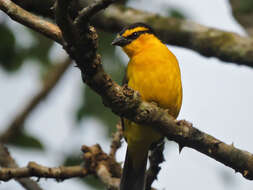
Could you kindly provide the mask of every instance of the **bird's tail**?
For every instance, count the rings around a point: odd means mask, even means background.
[[[134,160],[135,156],[130,154],[129,147],[128,147],[125,160],[122,177],[121,178],[120,186],[120,190],[144,190],[145,188],[145,175],[146,167],[147,163],[148,151],[145,151],[145,153],[139,154],[137,159],[139,160],[138,163],[139,164],[136,164],[136,160]]]

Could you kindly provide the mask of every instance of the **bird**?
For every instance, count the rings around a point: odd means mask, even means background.
[[[112,45],[121,47],[124,52],[128,55],[129,61],[126,69],[126,73],[123,82],[131,88],[139,93],[142,101],[152,102],[169,111],[167,112],[176,119],[180,111],[182,103],[182,91],[181,74],[178,62],[176,57],[158,37],[152,28],[148,24],[140,23],[135,23],[125,27],[120,31],[112,42]],[[163,139],[163,135],[156,130],[155,126],[148,126],[140,125],[124,118],[122,119],[123,135],[127,143],[127,148],[123,170],[123,173],[120,182],[120,190],[145,190],[145,174],[147,165],[148,153],[152,145]]]

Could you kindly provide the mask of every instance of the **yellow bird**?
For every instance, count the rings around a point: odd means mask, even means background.
[[[123,29],[117,36],[112,43],[112,45],[117,45],[122,47],[123,51],[127,54],[130,59],[127,68],[125,80],[129,87],[139,92],[143,101],[154,102],[163,108],[167,109],[172,116],[176,118],[178,116],[182,102],[182,90],[180,69],[176,58],[172,52],[157,37],[155,33],[150,26],[142,23],[135,23]],[[155,126],[145,126],[139,125],[129,120],[123,119],[123,134],[128,144],[126,156],[120,186],[120,190],[145,190],[145,174],[147,162],[148,152],[152,144],[157,142],[164,137],[155,129]]]

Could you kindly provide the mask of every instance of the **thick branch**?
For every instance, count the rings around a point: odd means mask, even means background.
[[[0,142],[4,143],[8,143],[9,140],[19,134],[19,133],[22,129],[23,125],[25,121],[31,113],[39,104],[52,90],[54,88],[65,72],[70,65],[71,64],[71,60],[70,59],[66,59],[63,63],[58,64],[50,71],[49,72],[47,78],[44,83],[42,88],[30,101],[23,109],[14,119],[4,132],[0,135]]]
[[[58,27],[51,23],[39,17],[32,14],[21,8],[14,3],[10,0],[1,0],[0,3],[0,9],[6,13],[8,15],[14,20],[34,30],[55,41],[62,44],[61,39],[62,41],[61,32],[58,28]]]
[[[109,32],[119,32],[123,26],[136,22],[144,22],[150,24],[155,30],[162,40],[166,43],[192,49],[205,56],[212,57],[216,57],[226,62],[233,62],[240,65],[245,65],[253,67],[253,39],[251,38],[245,37],[229,32],[204,26],[191,21],[165,17],[143,11],[125,7],[113,5],[109,7],[95,19],[93,21],[96,27]],[[28,4],[21,3],[19,4],[25,8],[29,8]],[[52,15],[51,11],[48,11],[48,17]]]
[[[109,6],[99,18],[94,20],[95,25],[101,29],[112,32],[112,31],[117,32],[124,26],[134,22],[142,22],[150,24],[155,30],[160,38],[166,43],[192,49],[205,56],[210,57],[216,57],[224,61],[229,62],[233,62],[240,65],[245,65],[253,67],[253,40],[250,38],[241,36],[237,34],[216,29],[204,26],[188,20],[179,19],[163,17],[156,14],[146,12],[134,9],[117,6]]]
[[[86,56],[88,55],[94,55],[94,43],[84,43],[82,47],[80,43],[78,48],[85,48],[86,52],[82,49],[76,49],[77,53],[72,56],[76,61],[82,72],[83,78],[86,83],[103,98],[104,104],[111,108],[113,112],[120,116],[124,116],[126,118],[141,124],[155,126],[170,140],[176,141],[181,147],[184,146],[190,147],[209,156],[241,173],[247,179],[253,179],[253,155],[248,152],[236,148],[232,145],[228,145],[209,135],[193,127],[186,122],[176,123],[172,117],[164,110],[150,103],[144,102],[142,101],[136,92],[126,87],[121,87],[118,85],[104,72],[98,55],[92,56]],[[96,40],[95,29],[90,28],[88,37],[92,37],[91,40]],[[88,38],[82,36],[82,42]],[[90,61],[93,56],[94,59]]]

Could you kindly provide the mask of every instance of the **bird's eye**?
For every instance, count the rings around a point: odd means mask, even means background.
[[[133,32],[129,37],[128,35],[128,39],[136,39],[138,36],[138,32]]]
[[[136,36],[139,34],[136,32],[135,32],[131,35]]]

